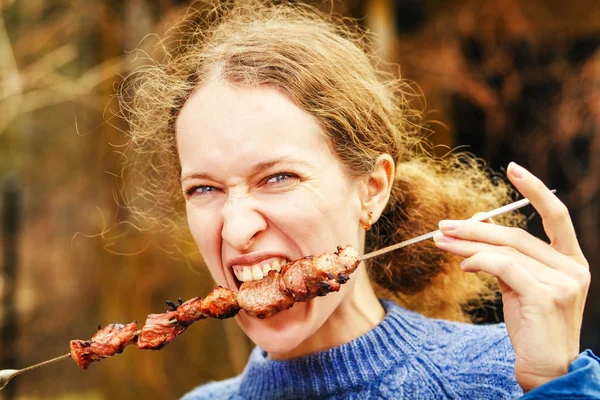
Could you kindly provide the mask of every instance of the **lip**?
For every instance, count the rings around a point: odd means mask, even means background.
[[[282,258],[290,260],[292,259],[282,253],[266,252],[254,252],[237,256],[227,260],[226,264],[229,269],[236,265],[241,266],[250,266],[271,258]]]

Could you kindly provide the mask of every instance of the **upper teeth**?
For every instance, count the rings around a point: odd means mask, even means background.
[[[282,259],[277,259],[269,263],[265,263],[257,264],[253,266],[237,266],[233,268],[233,272],[239,281],[244,282],[255,280],[260,280],[264,277],[268,275],[269,271],[274,270],[280,272],[282,266],[286,264],[288,260]]]
[[[255,280],[259,280],[263,278],[263,273],[260,267],[255,265],[255,266],[252,267],[252,278]]]

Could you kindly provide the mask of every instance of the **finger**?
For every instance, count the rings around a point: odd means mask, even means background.
[[[542,283],[535,279],[532,274],[528,271],[514,259],[504,254],[480,252],[464,260],[461,265],[462,269],[467,272],[477,272],[481,271],[486,272],[495,276],[519,295],[522,296],[533,296],[535,299],[540,292]]]
[[[485,214],[484,212],[479,212],[475,214],[470,218],[474,220],[475,220],[479,217]],[[495,223],[492,218],[490,218],[480,221],[483,222],[493,224],[495,225]]]
[[[511,161],[507,169],[507,176],[521,194],[530,200],[532,205],[540,215],[543,221],[544,229],[551,242],[551,246],[560,252],[567,255],[582,255],[581,251],[569,213],[565,205],[536,177],[524,168]]]
[[[511,257],[522,266],[537,280],[543,283],[551,285],[565,279],[565,275],[553,269],[526,255],[511,247],[493,245],[491,244],[466,240],[458,239],[438,233],[434,237],[434,241],[439,248],[465,258],[471,257],[478,253],[493,253],[502,254]]]
[[[511,247],[549,267],[570,274],[575,261],[586,269],[587,265],[582,257],[578,257],[574,260],[553,248],[540,239],[535,237],[522,229],[518,228],[487,224],[472,220],[457,221],[446,220],[439,223],[440,230],[444,235],[471,241],[488,243],[493,245]]]

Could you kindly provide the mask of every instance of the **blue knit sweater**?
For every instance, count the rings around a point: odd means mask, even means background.
[[[308,398],[349,399],[506,399],[518,397],[523,394],[514,377],[514,352],[503,324],[480,326],[427,318],[419,314],[405,309],[389,301],[382,300],[386,315],[383,321],[371,331],[349,343],[308,356],[285,361],[270,360],[262,349],[255,348],[243,373],[229,380],[214,382],[201,386],[184,396],[182,400],[217,399],[304,399]]]

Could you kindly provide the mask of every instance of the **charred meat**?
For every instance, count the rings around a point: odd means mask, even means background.
[[[263,280],[244,282],[237,293],[226,288],[216,287],[204,298],[197,297],[178,304],[168,301],[169,309],[166,313],[148,315],[146,322],[141,331],[136,332],[138,326],[135,322],[125,326],[113,324],[99,330],[89,341],[75,340],[71,341],[71,357],[81,368],[86,369],[91,363],[121,352],[126,346],[135,341],[140,349],[160,350],[182,333],[195,321],[209,317],[223,319],[235,316],[241,309],[259,318],[267,318],[280,311],[291,308],[295,302],[306,302],[317,296],[322,296],[339,290],[360,263],[357,252],[350,246],[338,247],[337,253],[306,257],[286,264],[280,272],[272,270]]]
[[[357,253],[352,247],[347,246],[344,248],[338,247],[336,254],[323,254],[319,256],[308,256],[285,265],[282,269],[281,274],[285,288],[293,297],[295,302],[306,302],[317,296],[323,296],[331,292],[335,292],[339,291],[341,285],[349,279],[349,275],[356,269],[359,263]]]
[[[294,297],[286,289],[280,274],[272,269],[262,280],[256,281],[244,282],[237,294],[237,300],[241,308],[250,314],[254,315],[259,318],[266,318],[280,311],[288,309],[292,307],[294,303]]]
[[[202,301],[200,306],[200,310],[204,317],[223,319],[229,318],[234,316],[239,312],[240,308],[236,297],[236,293],[226,288],[219,286],[212,290]]]
[[[136,337],[137,325],[136,321],[126,325],[118,324],[111,324],[103,328],[99,328],[89,341],[77,340],[70,341],[70,350],[71,358],[83,369],[87,369],[91,363],[110,357],[123,351],[125,347],[135,340]]]
[[[240,309],[236,299],[235,292],[219,286],[213,289],[205,299],[198,297],[189,300],[179,305],[170,304],[171,310],[161,314],[152,314],[148,315],[146,322],[141,331],[137,342],[138,348],[143,349],[158,350],[164,347],[182,333],[193,323],[197,321],[208,317],[221,319],[233,317]]]
[[[183,333],[190,324],[183,324],[176,322],[175,317],[176,311],[169,311],[161,314],[152,314],[148,315],[145,323],[139,335],[137,342],[138,348],[143,349],[159,350],[165,346],[182,333]]]

